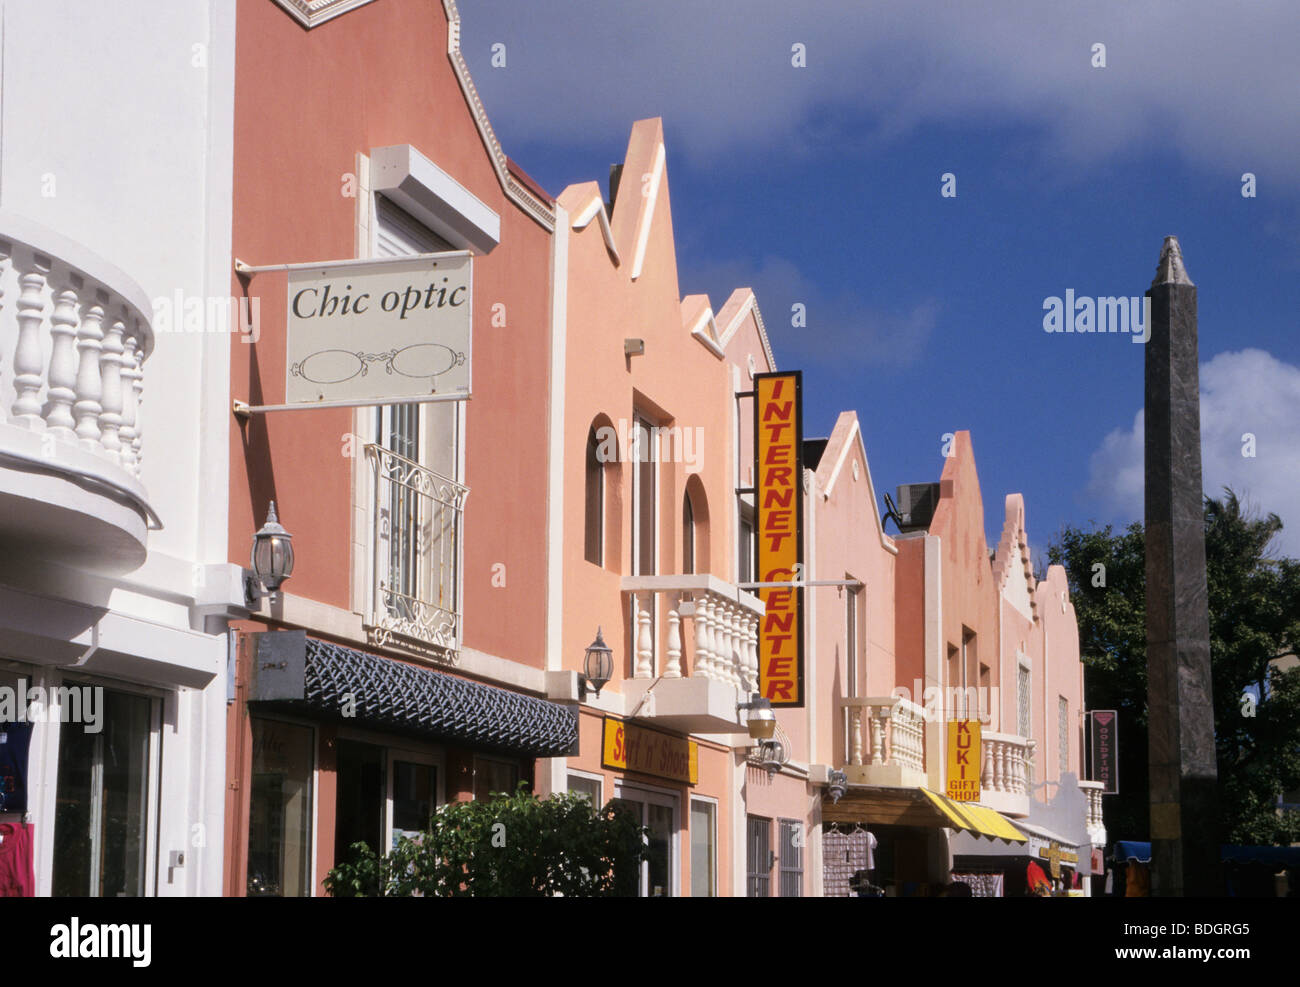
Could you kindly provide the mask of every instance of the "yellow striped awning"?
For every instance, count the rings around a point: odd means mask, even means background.
[[[959,803],[922,787],[921,792],[946,817],[951,820],[955,828],[962,829],[990,839],[1000,839],[1006,842],[1027,843],[1028,839],[1002,815],[991,808],[965,803]]]

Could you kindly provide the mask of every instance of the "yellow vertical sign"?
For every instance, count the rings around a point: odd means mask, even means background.
[[[981,744],[981,725],[979,720],[952,720],[948,722],[947,797],[955,801],[980,801]]]
[[[801,372],[755,374],[754,379],[755,416],[754,425],[755,468],[754,473],[757,579],[760,583],[802,582],[803,541]],[[802,707],[804,703],[804,593],[801,586],[760,588],[757,592],[766,609],[757,634],[760,692],[775,707]]]

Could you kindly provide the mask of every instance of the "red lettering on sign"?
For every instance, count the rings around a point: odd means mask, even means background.
[[[777,446],[770,446],[763,461],[763,465],[786,464],[791,463],[792,446],[788,445]]]
[[[763,476],[764,486],[777,485],[792,486],[792,468],[787,466],[774,466],[764,471]]]

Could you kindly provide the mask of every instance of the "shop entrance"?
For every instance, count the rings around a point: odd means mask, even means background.
[[[335,862],[340,863],[353,859],[352,843],[363,842],[381,854],[393,849],[402,836],[414,837],[427,829],[441,799],[437,758],[429,753],[396,749],[360,741],[339,739],[338,746],[335,833]]]
[[[355,855],[351,848],[354,843],[363,842],[374,851],[382,853],[387,849],[383,838],[386,794],[386,765],[385,750],[382,746],[341,739],[337,743],[337,785],[335,831],[335,864],[351,861]]]

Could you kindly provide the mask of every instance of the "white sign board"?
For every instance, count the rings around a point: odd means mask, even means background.
[[[344,401],[362,405],[425,397],[431,400],[469,397],[471,392],[471,336],[472,258],[467,250],[293,270],[288,271],[286,402],[292,404]]]

